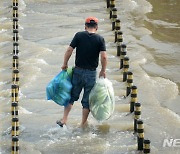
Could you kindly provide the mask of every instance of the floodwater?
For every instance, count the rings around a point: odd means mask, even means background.
[[[111,23],[109,19],[109,14],[106,8],[106,1],[102,0],[26,0],[19,0],[19,11],[20,51],[19,55],[20,61],[20,93],[19,108],[20,130],[20,153],[37,154],[100,154],[136,154],[137,145],[136,134],[133,134],[133,114],[128,114],[130,98],[122,98],[125,94],[126,86],[122,79],[122,72],[119,68],[119,59],[116,55],[116,46],[114,43],[114,32],[111,31]],[[130,70],[134,75],[134,83],[138,88],[138,100],[142,105],[142,114],[141,118],[144,122],[145,132],[145,138],[151,139],[151,153],[158,154],[180,154],[180,146],[174,147],[163,147],[164,139],[180,139],[180,98],[179,94],[180,84],[180,13],[180,0],[117,0],[116,5],[118,12],[118,17],[121,21],[121,28],[123,32],[123,39],[127,46],[127,54],[130,59]],[[107,77],[113,84],[115,93],[116,109],[114,113],[110,119],[102,123],[98,123],[90,114],[89,119],[89,127],[83,131],[79,127],[81,119],[81,106],[80,101],[76,102],[69,117],[67,128],[59,128],[55,122],[62,117],[63,107],[59,106],[51,101],[47,101],[45,90],[47,84],[61,69],[62,62],[64,53],[75,33],[84,30],[84,19],[88,16],[96,16],[99,20],[99,28],[98,33],[104,36],[106,43],[108,56]],[[11,102],[12,58],[13,43],[12,38],[12,1],[1,0],[0,3],[0,113],[0,154],[6,154],[11,152]],[[74,53],[69,62],[69,67],[74,65]]]

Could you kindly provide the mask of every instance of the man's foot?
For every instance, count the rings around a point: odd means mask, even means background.
[[[81,128],[84,129],[88,127],[89,126],[87,120],[85,123],[80,125]]]
[[[58,120],[57,122],[56,120],[56,124],[60,126],[60,127],[64,127],[62,126],[65,125],[65,123],[62,123],[62,122]]]

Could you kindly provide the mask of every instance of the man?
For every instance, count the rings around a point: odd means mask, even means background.
[[[71,99],[69,103],[64,109],[64,113],[63,118],[59,121],[56,123],[62,127],[63,127],[63,125],[67,123],[67,121],[68,115],[73,105],[74,101],[77,101],[82,90],[83,88],[84,92],[83,97],[81,102],[83,107],[82,112],[82,119],[81,126],[83,127],[86,125],[88,116],[90,111],[89,108],[89,96],[90,92],[94,85],[96,80],[96,69],[98,66],[99,59],[99,55],[100,55],[101,61],[101,70],[99,74],[99,78],[101,76],[106,77],[106,70],[107,60],[105,42],[103,37],[97,34],[96,34],[98,27],[98,19],[95,17],[88,17],[85,21],[85,31],[81,32],[77,32],[74,37],[64,56],[64,62],[62,67],[62,71],[68,68],[68,63],[69,59],[71,56],[74,49],[76,48],[75,67],[73,71],[72,85],[73,85],[71,96]]]

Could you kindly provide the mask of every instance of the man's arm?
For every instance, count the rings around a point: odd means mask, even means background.
[[[74,49],[70,46],[67,48],[66,54],[65,52],[63,65],[62,68],[61,66],[62,70],[69,68],[68,67],[68,63],[69,59],[71,56]]]
[[[106,75],[106,71],[107,61],[107,56],[106,51],[101,51],[100,54],[101,62],[101,66],[102,66],[101,70],[99,74],[99,77],[103,76],[105,79]]]

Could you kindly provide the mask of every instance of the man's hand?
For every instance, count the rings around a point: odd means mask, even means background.
[[[61,68],[63,70],[65,70],[69,67],[67,65],[63,65]]]
[[[106,72],[101,70],[99,74],[99,78],[102,77],[106,78]]]

